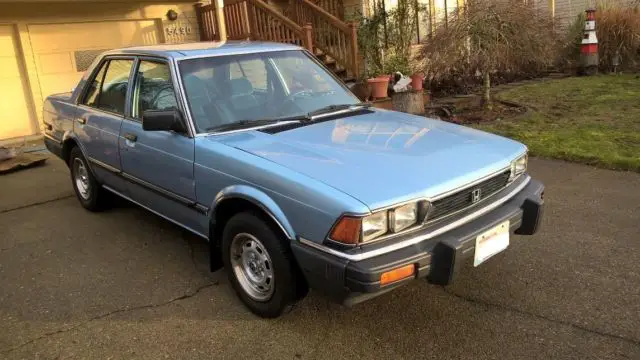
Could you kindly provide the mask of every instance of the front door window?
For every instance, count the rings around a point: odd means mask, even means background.
[[[163,62],[157,61],[141,60],[137,74],[134,95],[132,114],[134,118],[141,119],[145,110],[168,110],[173,108],[177,108],[177,102],[171,78],[170,70],[168,64]]]

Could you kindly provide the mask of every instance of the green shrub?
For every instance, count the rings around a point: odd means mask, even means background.
[[[364,79],[377,76],[383,72],[384,63],[381,44],[383,43],[384,14],[378,13],[366,18],[362,13],[358,11],[347,20],[352,21],[356,21],[358,24],[357,40],[360,55],[364,61],[362,70],[360,74],[361,78]]]
[[[558,61],[559,67],[566,70],[574,70],[579,66],[581,41],[584,35],[584,29],[586,18],[585,13],[579,13],[566,30],[564,42]]]

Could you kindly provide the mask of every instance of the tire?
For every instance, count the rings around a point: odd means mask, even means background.
[[[68,165],[70,169],[72,185],[77,198],[83,207],[90,211],[97,212],[105,209],[107,204],[107,196],[106,192],[97,181],[93,175],[89,166],[80,149],[76,146],[71,150]]]
[[[307,294],[308,289],[303,277],[294,259],[287,239],[272,230],[270,225],[261,216],[248,212],[242,212],[231,217],[224,228],[222,242],[222,259],[230,281],[237,295],[248,308],[255,314],[264,318],[275,318],[292,309],[296,302],[303,298]]]

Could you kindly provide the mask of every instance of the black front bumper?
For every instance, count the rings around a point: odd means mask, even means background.
[[[474,257],[476,237],[482,233],[508,220],[511,232],[520,235],[533,235],[540,226],[544,206],[543,199],[544,186],[538,181],[531,179],[527,185],[513,197],[496,208],[483,215],[439,235],[405,247],[373,257],[357,261],[346,259],[300,242],[293,242],[292,248],[298,262],[311,288],[345,305],[352,305],[380,295],[417,278],[424,278],[433,283],[445,285],[450,283],[465,261]],[[383,273],[413,263],[416,270],[415,276],[382,286],[379,279]],[[413,233],[409,237],[416,237],[422,235]]]

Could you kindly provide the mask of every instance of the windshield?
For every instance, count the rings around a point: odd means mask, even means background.
[[[360,101],[321,66],[313,60],[303,51],[295,50],[187,59],[179,62],[180,72],[191,114],[198,132],[203,132],[235,123],[269,119],[287,118],[300,116],[331,105],[356,104]]]

